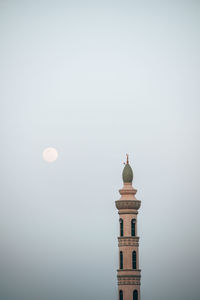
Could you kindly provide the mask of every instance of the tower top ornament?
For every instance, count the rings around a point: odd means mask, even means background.
[[[124,165],[129,164],[129,156],[130,155],[126,154],[126,164],[124,161]]]
[[[129,164],[129,156],[127,153],[126,155],[127,159],[125,164],[124,162],[125,167],[124,167],[122,175],[123,181],[125,183],[132,183],[133,179],[133,172],[131,166]]]

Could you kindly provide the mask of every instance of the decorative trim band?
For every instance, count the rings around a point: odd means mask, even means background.
[[[124,246],[134,246],[139,247],[139,237],[118,237],[118,245],[119,247]]]
[[[140,280],[141,276],[135,276],[128,275],[124,276],[117,276],[118,281],[118,285],[140,285]]]
[[[122,188],[124,189],[120,189],[119,192],[121,195],[135,195],[137,193],[137,189],[131,188],[132,189],[128,188]]]
[[[118,211],[118,214],[121,215],[126,215],[129,214],[136,215],[139,213],[135,210],[131,211]]]

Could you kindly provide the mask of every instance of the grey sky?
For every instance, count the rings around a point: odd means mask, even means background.
[[[118,217],[114,202],[119,196],[118,189],[122,187],[121,175],[126,152],[130,153],[130,161],[135,175],[134,186],[138,189],[137,198],[143,202],[139,213],[140,263],[142,271],[142,282],[141,291],[143,300],[176,300],[199,300],[200,257],[199,221],[199,164],[200,143],[199,138],[199,105],[200,1],[192,1],[22,1],[0,1],[0,34],[1,38],[0,59],[1,90],[0,95],[0,135],[1,139],[0,202],[0,299],[5,300],[75,300],[80,299],[117,300],[116,270],[118,266],[117,240],[118,230]],[[42,159],[42,150],[50,146],[57,148],[60,156],[55,163],[47,164]]]

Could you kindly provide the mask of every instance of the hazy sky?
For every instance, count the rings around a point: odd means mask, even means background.
[[[137,198],[143,202],[139,211],[140,265],[142,272],[141,286],[142,300],[199,300],[200,258],[199,219],[200,203],[200,189],[199,178],[200,158],[199,124],[200,106],[199,98],[200,58],[200,1],[189,0],[141,1],[102,1],[20,1],[0,0],[0,75],[1,80],[0,103],[0,136],[1,140],[0,171],[0,300],[117,300],[117,289],[116,270],[118,266],[118,216],[114,201],[120,198],[118,189],[122,187],[121,175],[126,152],[130,153],[130,161],[135,176],[134,187],[138,189]],[[42,157],[42,151],[49,146],[55,147],[59,153],[58,161],[46,164]]]

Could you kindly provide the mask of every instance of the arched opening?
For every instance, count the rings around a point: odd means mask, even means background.
[[[119,300],[123,300],[123,291],[121,289],[119,292]]]
[[[120,269],[123,269],[123,253],[124,252],[120,251]]]
[[[136,235],[136,219],[132,219],[131,222],[131,235],[134,236]]]
[[[123,234],[123,219],[121,219],[119,220],[120,224],[120,235],[122,238]]]
[[[132,268],[135,269],[136,269],[136,251],[133,251],[132,254]]]
[[[138,300],[138,292],[139,291],[135,290],[133,292],[133,300]]]

